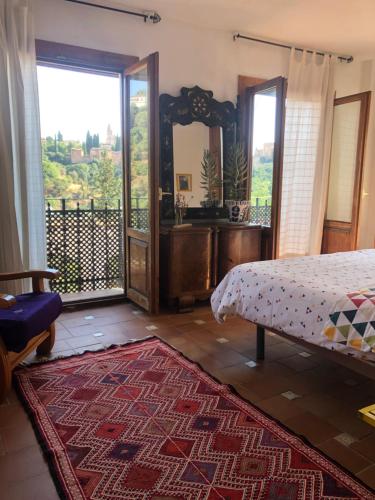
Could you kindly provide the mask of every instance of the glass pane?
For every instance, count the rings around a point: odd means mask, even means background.
[[[330,164],[330,174],[328,198],[327,213],[327,219],[345,222],[351,222],[353,201],[353,194],[355,175],[357,147],[361,101],[354,102],[338,105],[334,107],[334,114],[332,144]]]
[[[42,158],[44,181],[47,257],[48,267],[59,269],[61,277],[51,283],[52,290],[60,293],[64,302],[99,298],[124,293],[123,264],[124,260],[123,243],[122,171],[121,90],[122,75],[90,72],[67,68],[38,66],[37,70],[40,110]]]
[[[268,89],[254,94],[254,108],[252,136],[252,165],[251,194],[250,198],[251,204],[251,223],[260,224],[267,226],[271,226],[271,215],[272,193],[275,132],[276,110],[277,99],[276,96],[276,87]]]
[[[129,152],[130,162],[130,219],[129,223],[131,228],[147,232],[149,229],[149,132],[148,128],[149,118],[149,95],[147,65],[136,73],[128,77],[130,104],[130,148]]]

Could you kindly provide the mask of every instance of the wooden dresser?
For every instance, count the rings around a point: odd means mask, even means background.
[[[262,230],[260,226],[254,226],[223,224],[214,224],[210,225],[195,225],[190,227],[174,228],[170,226],[161,226],[160,233],[160,291],[161,299],[170,306],[177,305],[180,312],[190,310],[195,301],[208,299],[214,289],[229,270],[236,265],[247,262],[257,261],[261,259],[261,238]]]

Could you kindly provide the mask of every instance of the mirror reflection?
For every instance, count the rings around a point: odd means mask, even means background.
[[[222,206],[223,194],[223,168],[222,127],[208,127],[200,122],[194,122],[188,125],[173,124],[173,154],[174,176],[174,193],[180,193],[184,195],[189,207],[195,208],[199,207],[217,207]]]

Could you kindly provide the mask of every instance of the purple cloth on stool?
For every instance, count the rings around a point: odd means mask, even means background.
[[[8,309],[0,309],[0,335],[5,345],[9,351],[20,352],[25,348],[30,339],[41,333],[49,327],[56,319],[62,311],[62,302],[60,297],[57,293],[47,292],[41,293],[29,293],[16,296],[17,304]]]

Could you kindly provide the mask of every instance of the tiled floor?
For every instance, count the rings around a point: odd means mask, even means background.
[[[203,368],[223,382],[233,385],[242,396],[282,422],[293,431],[304,436],[317,447],[355,474],[370,486],[375,488],[375,430],[360,420],[355,413],[358,408],[375,402],[375,383],[325,359],[320,355],[312,354],[292,343],[271,334],[266,337],[266,361],[255,365],[251,361],[255,360],[255,340],[254,329],[250,324],[238,319],[232,319],[220,326],[214,321],[208,307],[198,307],[194,312],[182,315],[167,313],[152,317],[140,311],[130,304],[68,311],[62,314],[57,325],[57,339],[53,355],[67,355],[100,348],[113,343],[124,343],[130,339],[140,339],[148,335],[157,335],[191,359],[200,363]],[[0,500],[54,500],[58,497],[28,419],[13,391],[0,407]]]

